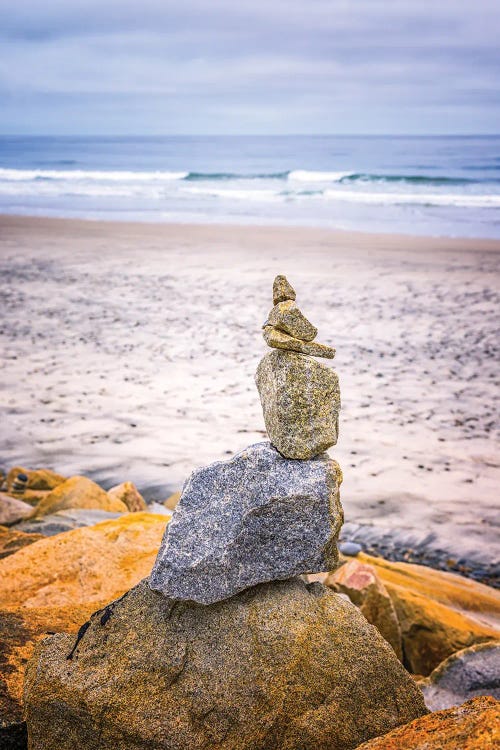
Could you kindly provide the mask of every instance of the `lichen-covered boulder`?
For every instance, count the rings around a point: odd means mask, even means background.
[[[119,518],[44,538],[20,550],[15,554],[0,560],[0,605],[2,609],[57,607],[85,604],[91,601],[97,605],[111,601],[149,574],[158,550],[168,517],[145,513],[123,514]]]
[[[334,569],[338,558],[336,540],[344,519],[339,497],[341,475],[338,464],[327,456],[300,462],[286,459],[266,441],[250,446],[227,461],[214,463],[194,472],[187,481],[171,522],[166,531],[151,577],[151,587],[169,597],[209,604],[229,597],[250,586],[267,581],[282,580],[301,574]]]
[[[121,500],[112,497],[92,480],[82,476],[74,476],[59,485],[46,496],[36,507],[34,517],[39,517],[54,513],[58,511],[71,508],[99,509],[112,512],[127,512],[128,508]]]
[[[108,495],[111,499],[121,501],[127,508],[131,512],[139,512],[147,510],[147,505],[144,499],[133,482],[127,481],[115,486],[108,490]]]
[[[374,567],[356,560],[351,560],[340,568],[328,578],[328,583],[338,591],[347,595],[354,604],[359,607],[362,613],[370,623],[376,627],[384,638],[393,648],[401,662],[403,659],[401,631],[395,609],[387,590],[378,576]]]
[[[413,721],[407,725],[396,729],[385,735],[362,744],[357,750],[491,750],[500,747],[500,702],[491,697],[482,697],[470,700],[458,707],[432,713]]]
[[[43,468],[32,470],[25,469],[19,465],[10,469],[7,476],[7,481],[8,491],[11,492],[18,474],[25,474],[27,477],[26,488],[32,490],[45,491],[49,491],[66,481],[65,477],[49,469]]]
[[[15,529],[0,525],[0,559],[7,557],[15,553],[24,547],[37,541],[43,539],[43,535],[36,533],[24,533]]]
[[[274,351],[263,357],[256,371],[256,382],[262,405],[266,430],[273,445],[286,457],[296,459],[309,459],[325,451],[337,442],[338,432],[338,419],[340,408],[340,393],[337,374],[330,368],[317,362],[313,359],[290,351]]]
[[[143,581],[115,603],[92,616],[90,623],[80,630],[80,640],[73,635],[56,635],[43,641],[28,666],[24,695],[30,750],[70,750],[97,747],[131,750],[346,750],[426,713],[422,695],[384,640],[351,604],[319,584],[307,585],[300,579],[258,585],[225,601],[208,606],[174,601],[155,592]]]

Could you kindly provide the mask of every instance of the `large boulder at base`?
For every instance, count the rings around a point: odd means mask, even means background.
[[[165,534],[151,577],[151,587],[172,598],[207,604],[227,598],[244,589],[261,582],[286,579],[300,574],[334,569],[338,558],[336,540],[343,521],[343,514],[339,498],[341,475],[338,464],[327,456],[300,462],[286,459],[265,441],[249,447],[226,462],[218,462],[194,472],[187,481],[172,521]]]
[[[147,504],[135,485],[132,482],[128,481],[115,486],[108,490],[108,494],[110,498],[119,500],[124,503],[124,504],[130,512],[138,512],[147,510]]]
[[[34,470],[28,470],[20,466],[17,466],[10,469],[7,476],[7,481],[8,491],[11,492],[18,474],[25,474],[28,478],[26,488],[30,490],[38,490],[43,491],[52,490],[59,485],[66,481],[65,477],[49,469],[42,468]]]
[[[17,498],[11,496],[5,493],[0,493],[0,525],[9,526],[30,517],[33,513],[33,508],[28,504]]]
[[[0,749],[5,750],[24,750],[27,746],[26,728],[24,723],[22,698],[25,667],[34,650],[36,643],[50,633],[61,632],[77,632],[80,626],[95,610],[95,606],[71,605],[65,608],[28,609],[16,611],[0,611]]]
[[[453,573],[449,573],[414,564],[392,562],[360,553],[355,560],[372,565],[388,591],[394,605],[401,628],[405,666],[414,674],[427,675],[451,654],[477,643],[498,639],[500,635],[500,592],[489,587]],[[325,583],[334,582],[331,577],[327,577]]]
[[[426,713],[420,690],[396,658],[392,649],[351,603],[318,584],[307,586],[301,579],[257,585],[225,601],[208,606],[171,600],[155,592],[143,581],[120,600],[93,616],[79,637],[58,634],[41,643],[28,666],[24,697],[31,750],[70,750],[95,747],[144,750],[350,750],[362,742]]]
[[[82,476],[74,476],[58,486],[46,497],[42,500],[36,508],[35,517],[45,516],[61,510],[73,508],[98,509],[113,512],[127,512],[129,508],[120,500],[110,497],[108,493],[91,480]]]
[[[150,573],[168,518],[144,512],[124,515],[117,519],[78,529],[43,539],[0,561],[0,606],[5,609],[51,607],[82,604],[92,602],[98,606],[119,596]]]
[[[42,534],[32,533],[24,533],[12,528],[9,528],[5,526],[0,526],[0,559],[15,553],[24,547],[37,541],[43,538]]]
[[[105,511],[98,509],[67,509],[56,513],[24,521],[16,526],[16,528],[27,533],[33,533],[40,534],[44,536],[51,536],[85,526],[90,526],[105,521],[121,517],[123,513]]]
[[[284,456],[294,459],[309,459],[325,451],[337,442],[338,432],[338,419],[340,408],[340,394],[337,375],[333,370],[309,357],[289,351],[275,351],[263,357],[258,366],[256,374],[256,382],[261,401],[266,429],[271,442]]]
[[[393,648],[399,660],[403,660],[401,631],[393,603],[384,585],[378,576],[374,567],[365,563],[361,563],[356,560],[352,560],[338,569],[329,579],[329,585],[334,585],[339,592],[346,594],[355,605],[359,607],[362,613],[370,623],[376,627],[384,638]]]
[[[458,705],[471,698],[487,694],[500,700],[500,641],[475,645],[452,655],[434,670],[429,677],[419,683],[424,695],[427,707],[433,711],[449,708]]]
[[[357,750],[492,750],[500,746],[500,703],[492,697],[481,697],[470,700],[458,707],[429,714],[387,734],[362,744]]]

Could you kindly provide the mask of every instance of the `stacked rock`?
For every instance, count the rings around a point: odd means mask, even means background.
[[[336,352],[333,348],[314,342],[317,330],[303,315],[295,303],[296,294],[284,276],[276,276],[273,287],[273,307],[264,326],[264,337],[268,345],[277,350],[264,357],[259,364],[256,375],[256,381],[262,404],[266,429],[272,443],[282,455],[294,459],[310,459],[326,450],[337,442],[340,405],[340,394],[337,375],[332,369],[315,361],[312,356],[333,358]]]
[[[247,588],[260,583],[288,579],[301,574],[332,570],[338,561],[337,538],[343,522],[339,491],[342,476],[339,465],[323,452],[336,441],[340,399],[337,376],[330,368],[319,364],[309,355],[332,357],[335,350],[313,341],[318,331],[302,314],[295,303],[295,293],[284,276],[277,276],[273,289],[274,306],[264,327],[264,336],[268,344],[278,349],[263,358],[258,367],[256,380],[262,402],[266,427],[271,441],[252,445],[228,461],[218,462],[194,472],[186,483],[174,516],[166,531],[150,580],[150,587],[171,598],[209,604],[226,599]]]
[[[275,284],[275,305],[265,330],[266,340],[306,347],[304,351],[278,349],[260,362],[257,379],[271,441],[252,445],[228,461],[215,463],[193,473],[186,483],[172,519],[168,525],[151,576],[89,619],[76,636],[58,634],[42,641],[28,667],[24,693],[30,750],[69,750],[86,747],[115,747],[121,750],[209,750],[349,750],[426,712],[421,692],[377,630],[369,624],[356,607],[319,583],[306,584],[298,575],[333,569],[337,560],[336,540],[344,517],[338,496],[341,476],[338,464],[322,451],[335,441],[339,401],[336,375],[310,358],[315,330],[293,305],[292,290],[282,277]]]

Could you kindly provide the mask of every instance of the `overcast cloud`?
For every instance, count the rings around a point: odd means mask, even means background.
[[[165,0],[0,0],[0,133],[110,133],[495,133],[500,121],[500,4],[495,0],[275,0],[189,0],[175,3]]]

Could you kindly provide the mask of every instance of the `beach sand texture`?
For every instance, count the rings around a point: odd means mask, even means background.
[[[2,465],[49,466],[64,474],[87,474],[107,486],[131,479],[149,496],[161,500],[179,487],[193,468],[221,459],[266,438],[259,398],[253,379],[258,362],[266,350],[260,329],[272,304],[272,280],[277,273],[285,273],[296,289],[301,311],[318,326],[318,340],[334,346],[342,398],[339,444],[329,451],[345,471],[341,494],[347,521],[430,531],[449,549],[490,560],[498,557],[497,533],[500,462],[495,408],[499,375],[498,351],[499,241],[385,236],[302,228],[130,224],[12,217],[0,217],[0,280],[2,360],[1,399]]]

